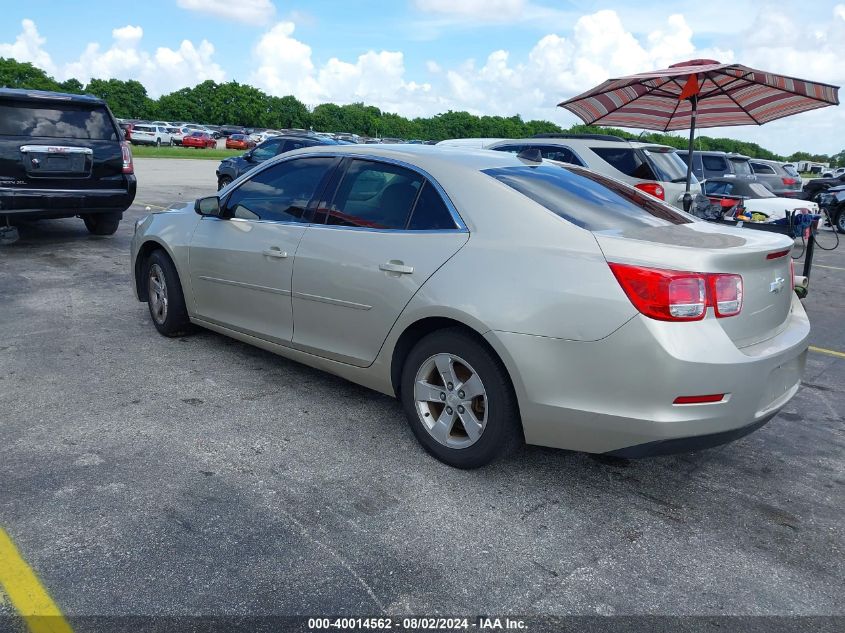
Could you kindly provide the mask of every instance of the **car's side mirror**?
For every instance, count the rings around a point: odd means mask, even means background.
[[[194,206],[196,213],[202,216],[220,217],[221,211],[220,200],[218,196],[209,196],[207,197],[197,199]]]

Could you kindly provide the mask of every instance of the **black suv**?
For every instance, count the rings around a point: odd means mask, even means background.
[[[114,117],[104,101],[96,97],[29,90],[0,88],[0,226],[5,226],[9,217],[55,218],[79,216],[93,235],[111,235],[116,231],[123,213],[133,202],[136,192],[136,182],[130,149]]]
[[[221,162],[216,172],[218,180],[218,191],[240,176],[268,159],[283,153],[304,147],[323,145],[331,145],[346,144],[332,139],[318,136],[303,136],[283,135],[270,138],[242,155],[225,159]]]

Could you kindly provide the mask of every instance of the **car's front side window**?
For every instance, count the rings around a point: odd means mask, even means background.
[[[328,207],[320,210],[315,222],[343,226],[382,229],[404,229],[422,186],[424,179],[420,174],[396,165],[356,159],[351,161]]]
[[[261,171],[234,190],[225,201],[223,217],[253,220],[288,222],[308,222],[307,207],[334,163],[334,157],[315,157],[293,160],[277,164]]]

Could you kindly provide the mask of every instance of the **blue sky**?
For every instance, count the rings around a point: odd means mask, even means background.
[[[363,101],[409,116],[428,115],[450,109],[548,119],[568,126],[576,120],[554,104],[607,78],[655,68],[694,57],[708,57],[841,85],[845,77],[845,5],[822,1],[812,2],[812,10],[796,11],[788,3],[744,0],[608,2],[586,0],[431,0],[355,1],[225,0],[151,0],[121,5],[102,1],[0,0],[0,55],[33,62],[60,79],[75,76],[84,82],[95,76],[141,79],[153,96],[208,79],[248,82],[272,94],[294,94],[306,103]],[[845,119],[837,106],[760,127],[707,131],[752,140],[784,154],[800,149],[834,154],[845,147],[845,139],[839,132]]]

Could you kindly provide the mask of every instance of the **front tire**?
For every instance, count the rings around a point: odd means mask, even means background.
[[[486,347],[469,334],[457,327],[433,332],[418,342],[407,357],[403,368],[400,391],[401,400],[407,419],[416,438],[430,454],[446,464],[463,469],[478,468],[516,450],[522,443],[521,426],[516,398],[507,372],[497,357]]]
[[[113,235],[116,231],[122,218],[122,213],[104,213],[100,214],[83,215],[83,220],[87,229],[92,235],[103,236]]]
[[[190,332],[190,322],[188,317],[181,285],[176,268],[167,254],[160,250],[155,250],[145,261],[142,271],[142,282],[146,288],[148,308],[154,325],[160,334],[170,337],[180,336]]]

